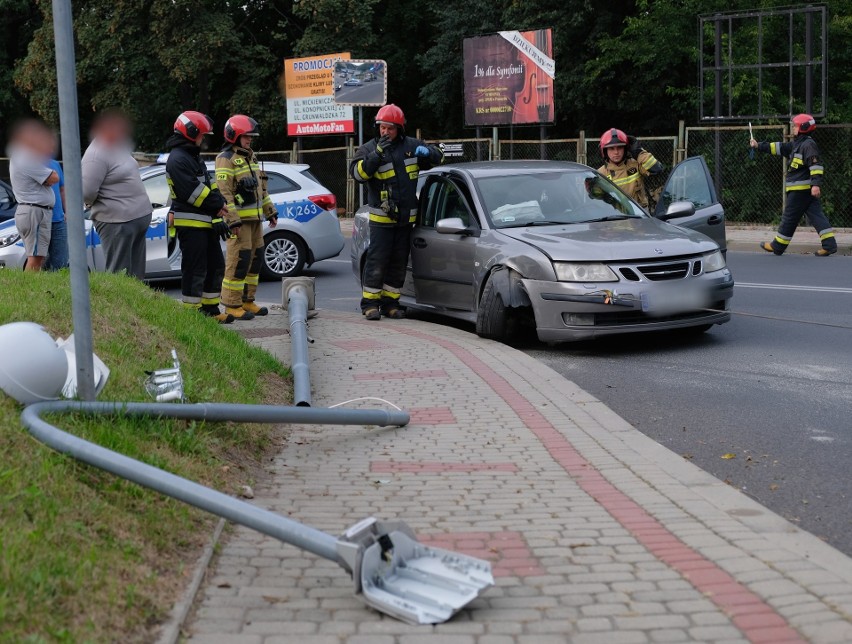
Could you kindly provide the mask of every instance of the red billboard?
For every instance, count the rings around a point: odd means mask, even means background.
[[[470,126],[523,125],[552,123],[554,119],[553,87],[555,71],[551,28],[532,31],[502,31],[495,34],[464,39],[463,45],[465,124]]]

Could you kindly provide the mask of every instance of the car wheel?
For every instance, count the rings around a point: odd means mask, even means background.
[[[266,236],[263,252],[263,260],[261,268],[261,275],[263,279],[272,280],[293,276],[299,274],[305,265],[307,252],[304,243],[297,235],[287,232],[276,232]]]
[[[476,326],[476,332],[479,336],[500,341],[505,341],[509,339],[510,331],[510,314],[501,297],[494,286],[493,280],[489,279],[482,293],[477,311]]]

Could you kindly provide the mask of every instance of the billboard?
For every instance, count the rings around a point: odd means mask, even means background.
[[[384,60],[340,60],[335,63],[334,70],[334,100],[339,105],[366,106],[383,106],[387,101],[387,67]]]
[[[329,134],[345,134],[354,132],[353,111],[351,107],[336,104],[334,100],[333,73],[335,63],[340,60],[348,60],[350,56],[349,52],[328,55],[284,60],[284,85],[287,108],[288,136],[299,136]]]
[[[552,123],[554,118],[553,86],[555,75],[551,28],[532,31],[502,31],[495,34],[465,39],[463,44],[465,125],[472,126],[521,125]]]

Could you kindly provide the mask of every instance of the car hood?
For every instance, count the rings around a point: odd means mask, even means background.
[[[653,218],[633,218],[617,221],[559,225],[523,228],[498,228],[497,233],[528,244],[538,249],[556,261],[613,261],[647,259],[657,259],[669,256],[678,256],[710,252],[718,249],[718,245],[703,234],[671,225]]]

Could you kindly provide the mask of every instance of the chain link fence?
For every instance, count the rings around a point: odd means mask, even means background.
[[[759,153],[749,154],[749,126],[685,127],[681,125],[677,136],[642,137],[640,143],[669,169],[685,157],[701,156],[705,159],[725,210],[728,221],[734,223],[772,225],[778,223],[783,205],[785,161],[781,158]],[[446,164],[498,159],[578,161],[597,169],[602,163],[598,138],[586,138],[582,131],[579,138],[534,140],[451,139],[431,142],[444,144]],[[834,227],[852,227],[852,202],[845,197],[852,192],[852,157],[846,152],[852,149],[852,124],[819,126],[813,136],[820,148],[826,170],[823,207]],[[258,152],[260,161],[309,164],[311,173],[337,197],[340,215],[350,215],[359,207],[358,188],[349,176],[348,166],[355,149],[354,143],[347,147],[334,147],[312,150],[299,149]],[[785,141],[791,137],[787,125],[754,126],[754,135],[758,140]],[[647,182],[652,193],[662,186],[666,173]],[[8,181],[8,159],[0,157],[0,179]],[[157,155],[139,154],[140,163],[154,163]],[[212,160],[217,153],[204,153],[205,159]]]

